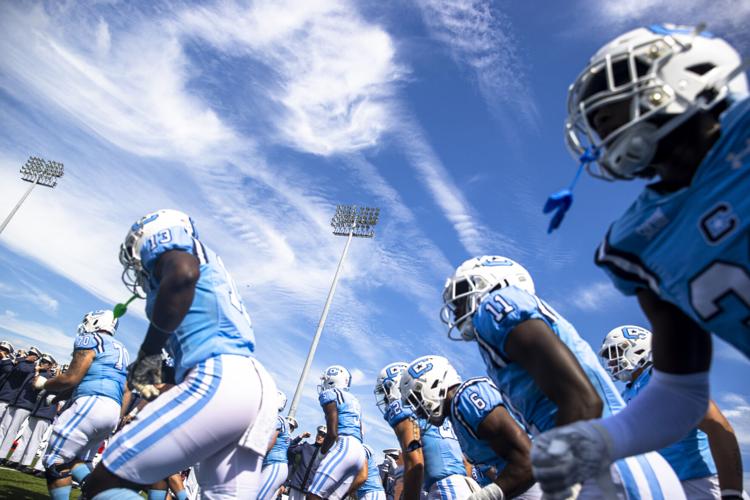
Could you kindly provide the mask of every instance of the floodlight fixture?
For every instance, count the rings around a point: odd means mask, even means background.
[[[337,205],[336,211],[331,221],[331,225],[333,228],[333,234],[343,236],[348,236],[370,238],[374,237],[374,226],[378,223],[380,209],[375,207],[358,207],[355,205]]]
[[[374,238],[374,226],[378,223],[380,210],[376,207],[359,207],[355,205],[338,205],[331,221],[334,235],[347,236],[347,241],[341,256],[315,333],[299,380],[290,407],[288,416],[293,418],[295,416],[305,381],[309,372],[330,307],[339,278],[341,269],[353,237]]]
[[[0,226],[0,234],[4,230],[7,225],[36,185],[42,185],[47,187],[54,188],[57,184],[57,180],[64,175],[64,165],[58,162],[45,160],[41,158],[32,156],[25,163],[20,170],[22,180],[31,183],[31,185]]]

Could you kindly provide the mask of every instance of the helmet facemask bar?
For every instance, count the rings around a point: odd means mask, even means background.
[[[671,36],[664,36],[629,47],[625,52],[613,56],[609,53],[604,59],[591,64],[581,73],[570,89],[568,101],[568,118],[566,122],[566,141],[570,150],[576,156],[581,156],[587,149],[601,152],[597,167],[590,163],[587,169],[592,176],[606,180],[634,178],[636,172],[617,172],[606,165],[607,149],[627,131],[665,111],[667,107],[679,99],[679,95],[658,74],[661,69],[677,51],[686,49]],[[596,110],[623,100],[630,100],[630,119],[601,139],[588,120]],[[606,88],[591,94],[590,88],[595,78],[606,78]],[[690,103],[680,98],[680,104],[689,108]],[[623,68],[628,71],[623,82]],[[659,136],[667,135],[665,131],[660,131]]]
[[[612,377],[624,382],[630,381],[630,372],[632,372],[632,367],[624,354],[630,346],[627,342],[619,342],[617,343],[611,343],[602,347],[599,354],[606,368]]]
[[[139,232],[128,235],[127,241],[120,246],[119,261],[123,267],[122,280],[126,287],[135,295],[142,299],[146,297],[146,291],[148,280],[148,276],[146,272],[142,267],[140,257],[135,254],[135,245],[139,237],[139,233],[143,233],[141,228]]]
[[[471,322],[471,318],[476,311],[481,297],[489,291],[491,284],[479,275],[470,275],[459,279],[450,279],[445,288],[443,296],[444,305],[441,311],[441,319],[448,327],[448,338],[456,341],[468,341],[473,340],[475,336]],[[453,332],[456,328],[459,332],[459,336],[454,336]]]

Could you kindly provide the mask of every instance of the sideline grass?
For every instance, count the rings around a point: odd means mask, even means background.
[[[4,499],[23,500],[48,500],[49,498],[45,480],[4,467],[0,467],[0,498]],[[80,495],[80,490],[74,489],[71,496],[72,499],[77,499]]]

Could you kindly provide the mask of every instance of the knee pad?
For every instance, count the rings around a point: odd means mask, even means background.
[[[57,470],[59,466],[65,466],[65,464],[54,463],[49,466],[45,468],[45,476],[48,482],[50,482],[61,479],[69,477],[71,476],[70,470],[64,471]]]

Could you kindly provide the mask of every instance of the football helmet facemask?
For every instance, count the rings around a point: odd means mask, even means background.
[[[152,238],[160,238],[160,232],[176,226],[184,228],[189,235],[196,239],[198,235],[191,218],[185,213],[170,209],[164,209],[146,215],[133,224],[127,234],[120,248],[119,260],[123,267],[122,281],[131,292],[144,299],[149,285],[149,275],[142,265],[141,256],[141,250],[146,242]]]
[[[403,370],[407,368],[407,363],[403,362],[395,362],[387,365],[381,370],[377,378],[375,387],[373,391],[376,399],[376,404],[381,413],[385,413],[386,408],[390,403],[401,399],[401,395],[399,389],[399,384]]]
[[[624,325],[611,330],[606,336],[599,351],[603,364],[610,374],[612,378],[624,382],[632,382],[633,373],[640,368],[651,364],[651,332],[641,327],[630,325]]]
[[[78,327],[78,334],[104,332],[113,336],[117,329],[119,323],[111,310],[100,310],[87,313]]]
[[[470,259],[461,264],[452,276],[447,279],[443,291],[443,306],[441,310],[441,320],[448,326],[448,337],[452,340],[471,340],[475,339],[475,333],[472,318],[482,298],[496,288],[501,288],[509,286],[516,286],[532,294],[536,293],[534,283],[529,273],[524,267],[512,260],[501,256],[483,256]],[[454,337],[453,331],[458,329],[459,335]]]
[[[402,402],[411,406],[419,417],[427,418],[432,425],[442,425],[445,418],[443,411],[446,397],[449,389],[461,383],[461,378],[446,358],[439,356],[424,356],[413,361],[402,373],[399,389],[401,394]]]
[[[740,55],[727,42],[704,31],[702,27],[689,27],[669,25],[655,25],[629,31],[606,44],[592,57],[588,65],[569,88],[566,124],[566,141],[571,154],[578,160],[587,152],[594,152],[597,161],[586,163],[590,175],[608,180],[631,179],[647,170],[655,154],[659,141],[700,110],[708,110],[727,98],[734,100],[747,97],[748,88]],[[605,107],[619,110],[623,117],[604,130],[604,138],[594,129],[593,117]]]

